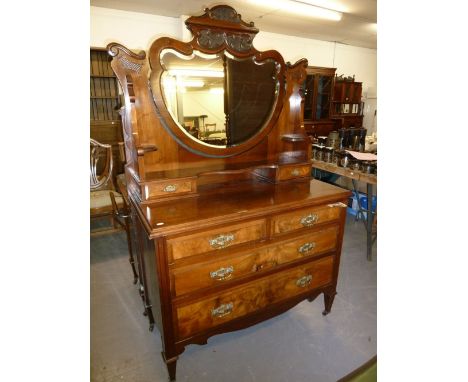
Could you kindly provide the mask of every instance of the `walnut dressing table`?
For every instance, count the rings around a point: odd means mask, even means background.
[[[151,331],[155,325],[162,336],[162,353],[171,381],[175,379],[177,358],[188,344],[204,344],[212,335],[244,328],[282,313],[305,299],[312,300],[323,293],[326,315],[330,311],[336,291],[348,191],[310,178],[310,141],[305,132],[302,118],[303,100],[301,85],[306,75],[307,60],[303,59],[294,64],[286,63],[277,51],[258,52],[251,44],[258,30],[252,23],[245,23],[232,7],[221,5],[205,10],[204,15],[187,18],[186,25],[193,35],[192,41],[184,43],[170,38],[159,38],[151,46],[148,56],[143,52],[135,53],[118,44],[108,44],[108,52],[113,57],[112,66],[123,88],[125,103],[122,112],[127,163],[125,173],[132,217],[132,243],[137,253],[140,294]],[[202,128],[205,122],[218,125],[216,141]],[[201,124],[192,123],[198,114],[202,120]]]

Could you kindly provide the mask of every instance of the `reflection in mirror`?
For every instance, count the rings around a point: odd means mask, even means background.
[[[164,71],[161,78],[161,85],[165,103],[173,118],[187,135],[208,145],[231,147],[246,141],[259,132],[268,121],[277,100],[279,82],[277,76],[279,68],[275,61],[270,59],[257,63],[253,57],[242,59],[235,58],[227,52],[216,54],[206,54],[196,51],[190,56],[183,55],[172,49],[166,49],[161,52],[160,60]]]

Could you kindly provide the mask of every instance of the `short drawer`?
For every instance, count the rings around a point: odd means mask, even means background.
[[[156,182],[148,182],[145,186],[145,194],[146,200],[157,199],[157,198],[166,197],[177,195],[187,194],[196,192],[196,181],[193,179],[187,179],[185,180],[176,180]]]
[[[339,226],[332,226],[325,229],[271,245],[248,251],[237,252],[222,259],[205,262],[192,266],[182,267],[171,271],[172,284],[174,296],[178,296],[201,289],[216,286],[225,285],[233,280],[283,264],[307,257],[313,257],[336,249],[337,240],[339,232]]]
[[[228,226],[200,233],[167,239],[167,247],[170,260],[176,260],[208,252],[221,250],[228,247],[259,240],[266,237],[266,221],[263,219]]]
[[[211,328],[251,313],[318,287],[324,286],[332,281],[334,257],[330,256],[277,274],[273,276],[254,281],[232,289],[213,297],[209,297],[200,301],[177,308],[178,339],[183,339],[207,329]]]
[[[281,181],[286,180],[292,179],[300,177],[309,177],[311,173],[311,165],[295,165],[293,166],[283,166],[278,169],[277,180]]]
[[[341,213],[346,210],[338,205],[333,204],[329,206],[327,205],[302,209],[298,211],[274,216],[272,219],[272,235],[283,234],[303,228],[312,227],[318,224],[327,222],[339,219]]]

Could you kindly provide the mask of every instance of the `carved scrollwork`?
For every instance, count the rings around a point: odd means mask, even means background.
[[[198,44],[204,48],[211,49],[215,49],[220,47],[225,43],[232,49],[240,52],[244,52],[248,51],[252,48],[253,36],[248,34],[229,34],[222,32],[218,32],[207,29],[201,30],[198,39]]]
[[[224,43],[225,39],[225,36],[223,32],[215,32],[211,30],[207,29],[205,30],[201,30],[198,39],[198,44],[204,48],[213,49],[220,47]]]
[[[221,6],[215,8],[211,10],[207,8],[206,7],[205,11],[209,16],[211,19],[226,21],[234,23],[240,23],[241,21],[241,15],[237,13],[234,9],[228,6]]]
[[[107,51],[110,56],[114,57],[118,55],[120,50],[121,51],[125,53],[125,54],[131,57],[139,60],[143,60],[146,56],[146,55],[145,51],[140,51],[139,53],[135,53],[130,50],[124,46],[120,44],[116,43],[111,43],[106,46]]]
[[[237,35],[239,34],[234,34],[232,35],[227,35],[226,38],[226,42],[228,46],[237,51],[242,52],[250,50],[252,47],[253,36],[247,34]]]

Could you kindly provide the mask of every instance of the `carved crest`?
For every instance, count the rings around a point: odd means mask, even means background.
[[[253,40],[258,31],[253,22],[247,23],[242,20],[240,15],[230,6],[220,5],[209,9],[205,9],[205,13],[201,16],[194,16],[187,19],[186,24],[188,28],[193,34],[195,39],[200,47],[207,49],[217,49],[226,46],[235,51],[243,53],[250,51],[253,47]],[[226,23],[230,23],[229,28],[226,28]]]

